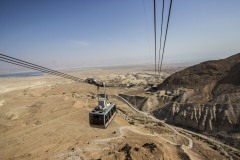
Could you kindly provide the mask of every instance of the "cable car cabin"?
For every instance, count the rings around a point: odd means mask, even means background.
[[[110,123],[114,117],[116,113],[116,107],[115,103],[110,103],[106,104],[106,99],[104,98],[100,98],[98,101],[98,106],[93,109],[89,114],[89,120],[90,126],[94,127],[103,128],[107,128]]]
[[[107,98],[105,87],[105,83],[103,83],[104,90],[104,94],[100,94],[98,93],[99,87],[97,89],[98,100],[98,104],[89,114],[89,123],[91,127],[103,128],[107,128],[110,123],[113,119],[116,113],[116,104],[114,103],[107,103],[108,96]]]

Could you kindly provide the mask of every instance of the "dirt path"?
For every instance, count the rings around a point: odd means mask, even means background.
[[[173,145],[180,145],[173,142],[169,141],[168,140],[164,138],[159,136],[158,134],[154,133],[155,134],[144,133],[138,130],[136,130],[138,129],[132,126],[124,126],[119,128],[120,135],[116,137],[109,138],[96,140],[94,142],[100,143],[104,143],[112,140],[123,138],[125,138],[126,129],[127,130],[129,130],[133,132],[141,135],[155,137],[160,138],[168,143],[172,144]]]
[[[184,152],[188,154],[191,159],[200,159],[199,155],[196,154],[191,151],[191,150],[193,147],[193,140],[189,137],[178,132],[175,128],[176,128],[183,131],[191,134],[196,135],[202,138],[210,141],[218,146],[227,157],[229,157],[230,160],[234,160],[233,159],[223,147],[221,147],[221,145],[225,145],[224,146],[234,150],[236,150],[235,148],[228,146],[220,142],[214,140],[203,135],[199,134],[189,131],[186,130],[181,128],[171,126],[171,125],[165,123],[164,121],[160,120],[145,112],[140,111],[134,107],[126,100],[118,95],[113,95],[116,97],[122,100],[123,101],[134,110],[139,113],[145,116],[146,117],[150,118],[156,121],[161,123],[172,130],[177,134],[182,137],[187,139],[189,143],[188,142],[188,146],[186,146],[183,144],[182,143],[181,147],[184,151]],[[173,141],[172,144],[174,144]]]
[[[221,146],[223,146],[230,149],[231,150],[238,151],[238,149],[234,148],[223,143],[207,137],[201,134],[200,134],[190,131],[180,128],[177,127],[178,129],[190,134],[195,135],[202,138],[203,139],[207,140],[218,146],[224,154],[230,158],[232,160],[233,160],[232,156],[228,154],[228,152]]]
[[[114,95],[124,101],[129,106],[137,112],[145,116],[146,117],[150,118],[156,121],[161,123],[166,126],[172,130],[178,135],[182,137],[187,139],[189,142],[188,146],[187,146],[190,150],[193,146],[193,142],[192,139],[180,133],[173,127],[165,123],[165,122],[158,119],[157,119],[151,115],[145,112],[140,111],[134,107],[127,101],[123,98],[118,95]]]

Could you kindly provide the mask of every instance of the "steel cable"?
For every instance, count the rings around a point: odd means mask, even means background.
[[[168,30],[170,17],[171,13],[172,4],[172,0],[170,2],[168,17],[166,31],[165,36],[163,49],[161,61],[160,66],[159,75],[160,75],[162,67],[162,63],[165,49],[166,42]]]
[[[161,53],[162,39],[162,33],[163,27],[164,13],[164,0],[162,0],[163,4],[162,2],[162,10],[161,21],[161,25],[160,40],[159,55],[158,66],[159,78],[160,76],[160,67]]]
[[[154,0],[154,33],[155,47],[155,79],[156,77],[156,67],[157,69],[156,65],[157,67],[156,60],[156,0]]]
[[[33,63],[28,62],[15,58],[2,54],[0,54],[0,60],[5,62],[17,65],[31,69],[46,73],[52,74],[58,76],[59,76],[70,79],[76,81],[82,81],[81,79],[64,73],[50,69],[48,69],[48,68],[33,64]]]

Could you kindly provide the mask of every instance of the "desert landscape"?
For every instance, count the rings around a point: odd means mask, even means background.
[[[121,159],[119,160],[142,159],[185,159],[240,159],[240,153],[238,144],[227,143],[219,137],[214,136],[214,132],[206,132],[210,130],[193,130],[178,120],[176,124],[170,121],[169,114],[163,106],[166,106],[169,97],[162,100],[162,90],[152,91],[154,80],[154,74],[152,66],[119,66],[117,67],[109,67],[70,71],[68,73],[83,79],[92,77],[110,84],[127,84],[132,83],[131,87],[122,86],[116,87],[107,87],[107,92],[110,102],[116,103],[117,107],[117,113],[110,125],[105,129],[90,127],[88,114],[97,104],[97,97],[96,86],[84,82],[76,82],[59,77],[48,75],[29,77],[20,77],[0,78],[0,155],[0,159],[6,160],[23,159],[64,159],[69,160],[73,159],[80,160],[90,159],[94,160]],[[185,65],[181,64],[173,64],[169,65],[165,65],[160,79],[156,81],[162,81],[175,72],[185,69],[189,64]],[[239,132],[231,132],[233,138],[240,139]],[[166,116],[159,117],[166,111]]]
[[[39,1],[0,0],[0,7],[0,156],[0,160],[240,160],[240,34],[239,30],[240,22],[240,1],[211,1],[135,0],[115,1],[103,0]]]

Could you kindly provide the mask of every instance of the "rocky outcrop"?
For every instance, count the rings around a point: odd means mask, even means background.
[[[240,113],[238,108],[240,107],[239,104],[235,104],[231,105],[227,104],[203,104],[185,103],[187,104],[177,103],[173,102],[168,104],[163,107],[158,109],[153,112],[154,116],[155,116],[161,119],[165,119],[169,123],[186,126],[189,127],[199,130],[206,131],[240,131]]]
[[[166,104],[152,112],[157,117],[163,119],[170,123],[181,125],[204,131],[240,131],[240,53],[224,59],[204,62],[175,73],[166,79],[163,83],[158,86],[159,90],[165,90],[171,92],[172,95],[162,96],[163,100],[170,96],[174,97],[167,101],[164,101]]]

